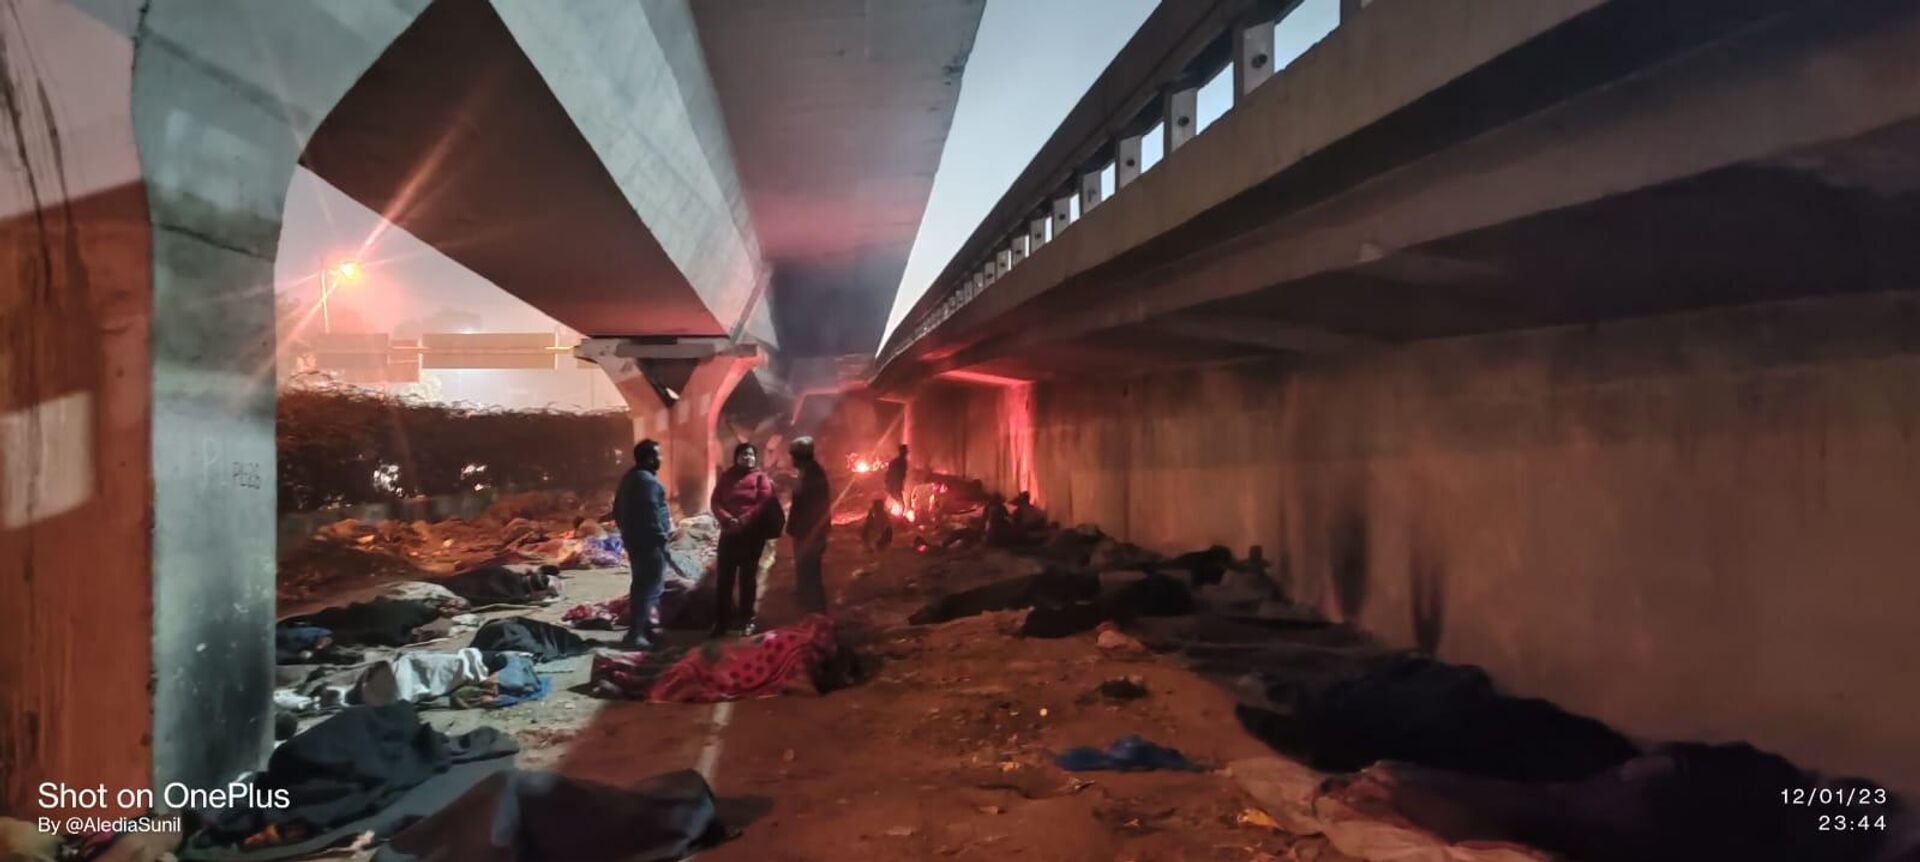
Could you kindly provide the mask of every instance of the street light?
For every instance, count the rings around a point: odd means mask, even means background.
[[[331,293],[341,285],[349,285],[357,283],[364,277],[364,271],[360,264],[351,259],[345,259],[322,271],[321,276],[322,292],[318,301],[323,317],[323,332],[331,334],[328,300]]]

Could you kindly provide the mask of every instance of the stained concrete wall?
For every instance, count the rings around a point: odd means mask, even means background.
[[[495,9],[665,251],[722,322],[732,327],[765,285],[768,275],[745,207],[722,115],[685,0],[570,4],[567,14],[555,14],[552,4],[530,0],[493,0]],[[754,304],[744,330],[768,345],[776,342],[767,304]]]
[[[1447,660],[1482,664],[1511,690],[1550,699],[1650,739],[1747,740],[1817,768],[1862,774],[1920,793],[1920,754],[1910,718],[1920,703],[1920,671],[1911,660],[1912,608],[1919,607],[1920,433],[1920,298],[1903,295],[1828,300],[1418,344],[1341,361],[1223,367],[1130,379],[1041,384],[1033,394],[1035,488],[1062,522],[1095,522],[1127,538],[1172,551],[1210,543],[1263,544],[1289,589],[1337,618],[1355,620],[1393,643],[1428,648]],[[949,390],[915,400],[911,427],[922,462],[985,471],[997,458],[979,430],[1007,421],[1001,392]]]
[[[0,178],[0,608],[8,611],[0,632],[0,814],[40,816],[35,786],[44,779],[117,788],[145,786],[150,745],[147,535],[149,240],[146,206],[126,103],[134,52],[129,38],[136,9],[93,2],[98,17],[58,3],[13,4],[0,19],[0,64],[3,69]]]
[[[151,383],[152,774],[155,781],[217,787],[241,771],[260,767],[271,744],[272,632],[275,604],[275,513],[273,264],[286,192],[299,151],[323,116],[425,4],[425,0],[378,4],[252,3],[241,0],[153,0],[144,12],[136,42],[131,111],[153,228]]]

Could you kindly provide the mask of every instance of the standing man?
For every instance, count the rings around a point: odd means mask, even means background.
[[[803,609],[815,613],[825,613],[827,606],[822,569],[831,521],[832,498],[826,473],[815,458],[813,438],[802,436],[791,442],[790,452],[799,474],[798,483],[793,493],[786,531],[792,536],[798,599]]]
[[[719,477],[710,500],[710,508],[721,529],[717,550],[715,616],[712,635],[720,638],[732,624],[733,599],[736,585],[739,593],[740,627],[745,634],[753,634],[757,586],[761,558],[768,540],[778,537],[779,502],[771,478],[759,468],[758,452],[754,444],[742,442],[734,449],[734,464]]]
[[[885,479],[888,494],[905,507],[906,503],[904,492],[909,473],[909,446],[903,443],[899,447],[897,456],[889,463]]]
[[[633,448],[635,465],[621,478],[613,504],[613,514],[630,561],[631,577],[629,606],[630,624],[622,643],[628,649],[649,650],[653,648],[653,616],[663,589],[667,546],[671,532],[671,522],[665,489],[656,476],[661,464],[660,444],[651,439],[644,439]]]

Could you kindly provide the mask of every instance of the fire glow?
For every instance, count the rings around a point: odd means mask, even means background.
[[[865,474],[875,472],[881,467],[878,462],[851,453],[847,458],[849,469],[856,474]]]

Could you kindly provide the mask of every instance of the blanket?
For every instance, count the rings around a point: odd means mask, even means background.
[[[530,654],[537,663],[587,653],[591,647],[586,641],[565,628],[525,617],[489,621],[476,632],[470,644],[472,648],[492,652],[521,652]]]
[[[687,770],[651,777],[630,788],[617,788],[547,772],[515,770],[493,774],[443,810],[403,830],[373,856],[374,862],[509,862],[667,862],[723,840],[726,832],[715,817],[716,802],[708,785],[697,772]]]
[[[793,691],[818,693],[837,683],[828,665],[849,658],[836,639],[832,621],[824,615],[812,615],[796,623],[732,643],[710,642],[654,674],[644,653],[596,653],[591,676],[597,688],[627,697],[652,701],[703,703],[776,696]]]
[[[426,602],[409,600],[377,599],[369,602],[351,604],[345,607],[328,608],[312,614],[283,621],[282,625],[288,627],[317,627],[330,630],[334,643],[344,645],[385,646],[403,646],[415,641],[415,631],[441,616],[438,608]]]

